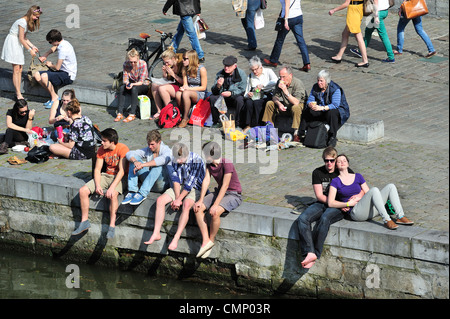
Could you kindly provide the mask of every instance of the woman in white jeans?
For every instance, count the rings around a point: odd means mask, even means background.
[[[328,206],[338,208],[345,212],[349,213],[352,220],[359,221],[363,221],[371,219],[379,215],[382,217],[384,224],[387,228],[392,230],[398,228],[397,224],[406,225],[412,225],[415,223],[405,217],[395,184],[389,184],[380,191],[376,186],[370,189],[361,174],[352,174],[348,172],[349,161],[346,155],[340,154],[336,160],[336,166],[339,171],[339,176],[333,179],[330,184],[328,200]],[[394,223],[384,207],[388,199],[389,199],[396,213],[396,218]],[[359,194],[362,189],[365,194],[361,197]]]

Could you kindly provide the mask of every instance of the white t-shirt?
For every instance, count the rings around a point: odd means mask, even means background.
[[[60,70],[64,71],[68,73],[72,81],[74,81],[76,77],[77,71],[77,61],[76,57],[75,52],[72,45],[67,41],[63,39],[60,43],[57,48],[58,54],[58,60],[63,60]]]
[[[302,15],[301,2],[301,0],[290,0],[289,3],[289,16],[287,17],[288,19],[297,17],[301,15]],[[282,7],[281,17],[285,17],[285,0],[280,0]]]
[[[385,10],[389,9],[389,0],[378,0],[378,11]]]

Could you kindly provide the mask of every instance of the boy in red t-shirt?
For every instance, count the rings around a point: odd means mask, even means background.
[[[78,227],[71,235],[77,235],[86,230],[90,227],[90,223],[88,219],[89,209],[89,196],[94,193],[110,199],[110,223],[106,238],[114,238],[116,214],[119,205],[118,200],[118,195],[123,193],[122,178],[127,170],[125,166],[127,164],[126,155],[129,149],[126,145],[118,142],[118,135],[116,130],[109,128],[101,132],[102,144],[97,153],[97,159],[94,171],[94,178],[79,189],[82,219]],[[106,165],[106,172],[101,172],[104,162]],[[106,193],[103,192],[103,189],[107,189]]]

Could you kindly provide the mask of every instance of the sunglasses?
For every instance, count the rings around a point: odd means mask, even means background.
[[[33,11],[35,13],[42,13],[42,9],[40,7],[36,7],[38,8]]]
[[[26,111],[19,111],[18,113],[21,115],[25,115],[26,114],[28,110],[24,110]]]
[[[189,58],[185,57],[183,57],[183,61],[189,60]]]
[[[333,159],[324,159],[324,162],[326,163],[330,162],[328,163],[333,163],[337,160]]]

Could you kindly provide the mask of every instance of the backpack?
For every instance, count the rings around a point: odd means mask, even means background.
[[[257,126],[250,129],[248,133],[248,136],[252,139],[259,142],[265,142],[269,144],[277,144],[280,140],[278,136],[278,131],[270,121],[268,121],[265,126]]]
[[[174,102],[171,102],[168,104],[161,110],[160,115],[158,122],[158,125],[162,128],[170,128],[174,127],[180,122],[181,118],[181,114],[179,108],[172,103]]]
[[[49,146],[48,145],[45,145],[41,146],[36,146],[31,149],[27,154],[27,157],[24,159],[32,163],[40,163],[44,162],[48,160],[51,153],[49,150]]]
[[[309,122],[308,126],[303,144],[308,147],[315,148],[323,148],[327,147],[328,131],[327,127],[326,127],[324,122],[316,121],[314,121],[310,123]]]
[[[120,88],[123,84],[123,71],[120,71],[119,73],[113,76],[112,90],[115,91],[119,91]]]

